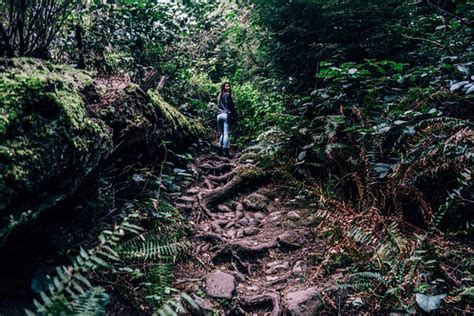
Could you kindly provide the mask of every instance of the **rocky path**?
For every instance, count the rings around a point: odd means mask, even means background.
[[[311,205],[307,205],[301,196],[295,196],[294,190],[280,183],[280,179],[258,177],[258,170],[252,160],[244,160],[238,155],[231,159],[220,157],[212,153],[199,156],[192,166],[199,179],[195,185],[175,197],[177,205],[188,217],[193,229],[193,234],[191,239],[193,260],[179,265],[174,277],[174,286],[192,294],[199,306],[199,310],[190,307],[190,314],[198,315],[314,315],[322,309],[321,289],[316,282],[317,276],[311,262],[318,253],[324,252],[324,242],[316,237],[315,226],[311,219]]]

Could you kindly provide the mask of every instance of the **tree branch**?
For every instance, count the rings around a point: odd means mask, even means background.
[[[402,34],[402,36],[408,39],[415,40],[424,41],[430,43],[439,47],[443,49],[446,49],[446,46],[438,42],[431,40],[423,38],[418,37],[414,37],[404,34]]]

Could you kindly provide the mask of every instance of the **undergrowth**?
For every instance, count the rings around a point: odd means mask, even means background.
[[[163,160],[158,174],[143,170],[139,173],[135,173],[131,181],[141,185],[145,191],[141,195],[150,197],[130,203],[125,203],[120,216],[115,217],[115,224],[97,223],[104,226],[91,248],[70,249],[68,253],[77,253],[71,257],[71,264],[59,266],[45,277],[46,280],[38,299],[34,299],[34,310],[25,311],[30,315],[49,315],[53,314],[82,315],[90,314],[101,315],[114,311],[114,306],[110,305],[119,297],[126,298],[126,302],[142,313],[161,315],[174,315],[185,310],[184,304],[195,306],[194,302],[186,293],[173,288],[171,276],[178,262],[186,260],[190,252],[189,244],[185,238],[186,228],[181,214],[169,201],[168,192],[176,189],[177,183],[191,177],[184,173],[177,176],[170,167],[175,165],[170,161]],[[173,154],[175,159],[190,160],[187,155],[179,155],[166,151],[164,158]]]

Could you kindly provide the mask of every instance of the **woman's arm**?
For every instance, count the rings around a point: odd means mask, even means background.
[[[227,107],[229,110],[231,114],[231,115],[236,122],[238,118],[234,103],[231,95],[229,93],[226,102],[227,100]]]

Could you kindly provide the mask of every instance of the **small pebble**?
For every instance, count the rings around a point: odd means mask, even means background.
[[[265,217],[265,215],[263,213],[259,212],[255,213],[254,212],[253,216],[255,219],[260,220],[264,219]]]
[[[291,211],[287,213],[287,218],[291,220],[295,221],[299,219],[300,219],[300,215],[298,213],[294,211]]]
[[[248,218],[244,217],[245,218],[241,218],[238,222],[240,225],[245,226],[249,225],[250,224],[250,220]]]

